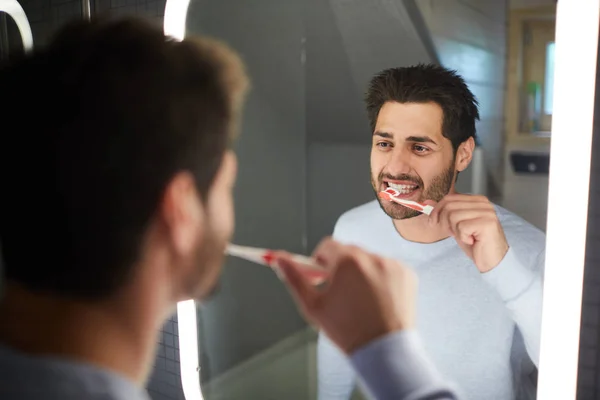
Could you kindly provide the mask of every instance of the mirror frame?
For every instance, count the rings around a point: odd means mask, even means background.
[[[0,12],[4,12],[10,16],[15,22],[20,33],[23,44],[23,47],[26,52],[33,50],[33,36],[29,22],[25,12],[17,0],[0,0]]]
[[[177,312],[178,332],[180,363],[180,369],[183,393],[186,400],[203,400],[203,397],[200,382],[199,341],[197,323],[197,308],[195,300],[188,300],[177,303]]]

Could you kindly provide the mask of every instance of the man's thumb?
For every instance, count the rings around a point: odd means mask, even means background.
[[[278,265],[285,277],[285,282],[299,306],[306,315],[315,307],[319,294],[317,290],[310,281],[303,273],[302,266],[289,258],[283,257],[277,260]]]

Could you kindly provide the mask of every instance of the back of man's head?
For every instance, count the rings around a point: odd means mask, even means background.
[[[6,279],[30,290],[81,300],[96,300],[108,297],[128,281],[139,254],[142,240],[167,184],[175,174],[185,170],[192,173],[201,197],[206,196],[236,129],[236,122],[247,83],[241,62],[227,47],[206,39],[191,39],[180,42],[165,37],[160,29],[136,19],[122,19],[113,21],[80,22],[63,29],[49,45],[3,67],[0,73],[0,91],[4,100],[0,149],[0,180],[3,186],[0,208],[0,234]]]

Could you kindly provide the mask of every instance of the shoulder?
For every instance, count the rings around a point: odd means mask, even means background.
[[[377,200],[372,201],[351,209],[343,213],[338,219],[335,225],[334,232],[334,237],[338,238],[347,236],[359,232],[365,232],[366,228],[377,226],[379,222],[384,223],[390,219],[381,209]]]
[[[350,224],[355,223],[359,223],[379,215],[379,214],[383,213],[381,209],[377,200],[374,200],[369,202],[353,208],[343,213],[338,219],[338,223],[345,223]]]

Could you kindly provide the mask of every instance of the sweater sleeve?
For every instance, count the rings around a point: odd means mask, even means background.
[[[543,288],[543,276],[545,257],[545,247],[530,259],[530,262],[524,263],[522,255],[510,247],[504,258],[498,266],[482,275],[484,280],[488,282],[499,294],[524,338],[526,349],[532,361],[537,367],[539,363],[539,354],[541,330],[541,323]]]
[[[362,384],[372,399],[382,400],[457,400],[458,396],[453,387],[440,377],[435,367],[427,357],[416,332],[412,331],[399,331],[379,339],[356,351],[351,357],[352,364],[358,373]]]

